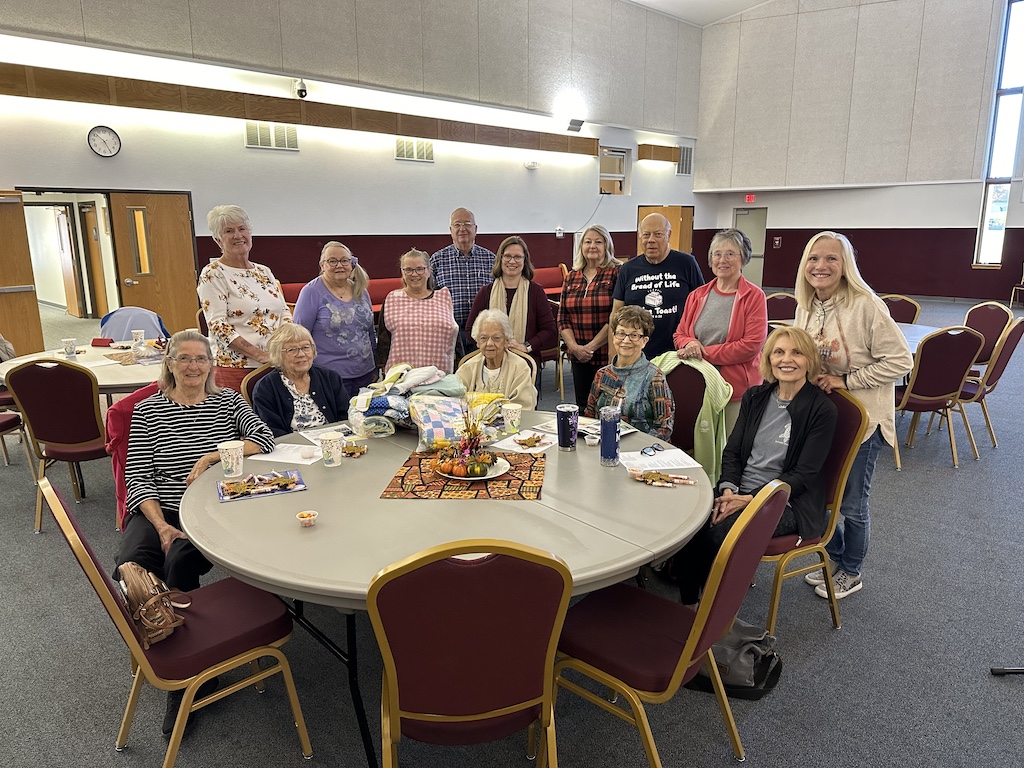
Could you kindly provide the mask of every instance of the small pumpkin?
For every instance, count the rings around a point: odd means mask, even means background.
[[[452,468],[450,473],[446,473],[452,475],[456,477],[466,477],[468,473],[467,465],[460,463],[456,463]]]
[[[488,465],[480,460],[469,464],[467,469],[468,471],[468,476],[474,478],[481,478],[486,476],[488,472]]]

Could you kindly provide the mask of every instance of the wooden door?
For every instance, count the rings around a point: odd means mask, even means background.
[[[16,191],[0,191],[0,297],[0,333],[12,343],[18,356],[43,351],[44,345],[34,281],[22,195]]]
[[[74,238],[70,221],[70,205],[56,205],[51,208],[54,215],[55,227],[65,294],[65,301],[67,314],[77,318],[83,318],[85,306],[79,287],[81,282],[78,266],[78,257],[73,244]]]
[[[120,295],[122,306],[144,307],[159,314],[168,330],[172,333],[194,326],[198,306],[196,256],[189,195],[181,193],[109,193],[110,212]]]
[[[652,213],[660,213],[671,223],[670,248],[690,254],[692,247],[694,207],[690,206],[638,206],[637,228],[638,232],[642,221],[646,216]],[[639,242],[639,234],[638,236],[637,253],[642,253],[643,249]]]
[[[99,237],[99,223],[95,205],[83,203],[80,207],[82,218],[82,238],[85,244],[89,277],[90,295],[92,300],[93,316],[100,319],[109,312],[106,289],[106,282],[102,258],[102,252]]]

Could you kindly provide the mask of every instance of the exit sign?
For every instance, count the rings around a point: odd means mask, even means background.
[[[746,194],[745,197],[745,203],[749,204],[757,202],[756,201],[756,195],[754,194]]]

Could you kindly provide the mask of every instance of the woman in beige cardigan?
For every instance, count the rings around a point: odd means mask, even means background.
[[[466,388],[467,392],[490,392],[503,394],[510,402],[522,405],[524,409],[532,410],[536,407],[537,397],[532,367],[526,358],[508,350],[512,335],[512,331],[508,316],[499,310],[485,309],[478,314],[472,326],[471,336],[478,346],[480,353],[471,357],[457,369],[456,375]]]
[[[807,331],[816,342],[825,371],[814,381],[822,390],[845,389],[863,405],[868,414],[868,428],[848,478],[841,508],[844,523],[837,528],[826,548],[832,563],[837,598],[842,598],[862,589],[861,567],[868,548],[870,528],[869,495],[876,458],[883,443],[893,444],[895,440],[895,384],[911,371],[913,363],[906,341],[885,306],[860,275],[850,241],[842,234],[826,231],[814,235],[806,246],[797,272],[796,285],[797,307],[795,325]],[[819,570],[804,577],[820,597],[827,597],[823,573]]]

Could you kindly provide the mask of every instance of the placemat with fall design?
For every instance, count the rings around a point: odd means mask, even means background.
[[[535,500],[540,498],[545,466],[545,456],[519,453],[507,453],[497,454],[509,462],[511,469],[502,476],[489,480],[456,480],[443,477],[433,471],[434,454],[414,452],[399,470],[381,495],[381,499],[474,499]]]

